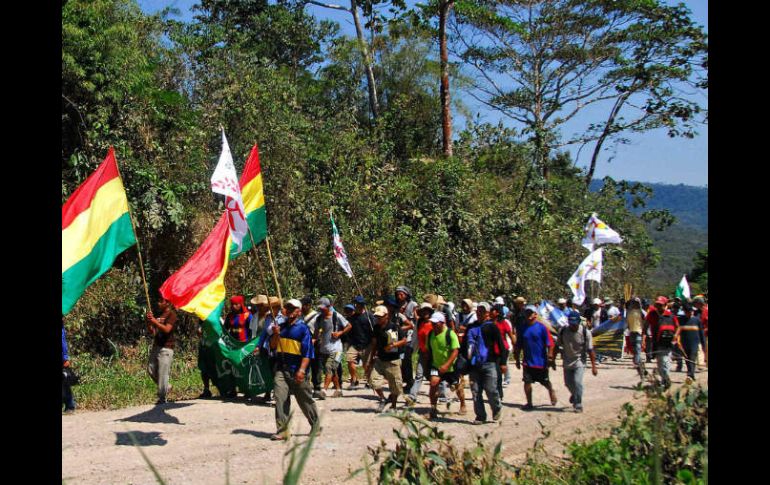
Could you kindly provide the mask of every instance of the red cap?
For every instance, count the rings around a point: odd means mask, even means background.
[[[666,305],[668,303],[668,299],[664,296],[659,296],[655,301],[655,303],[660,304]]]

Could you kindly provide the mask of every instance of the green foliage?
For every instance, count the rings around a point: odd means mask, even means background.
[[[693,260],[693,265],[692,272],[688,275],[688,279],[693,282],[694,285],[697,285],[698,292],[703,293],[708,293],[708,248],[705,248],[698,251]]]
[[[642,409],[636,409],[629,403],[625,404],[621,413],[621,423],[613,429],[609,437],[585,443],[574,442],[567,446],[567,459],[555,459],[537,449],[522,467],[518,477],[522,483],[545,484],[567,483],[586,484],[609,484],[706,483],[705,463],[708,450],[708,391],[703,387],[686,385],[672,393],[666,394],[650,389],[646,406]]]

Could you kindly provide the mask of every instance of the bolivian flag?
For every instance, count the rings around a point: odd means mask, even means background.
[[[161,286],[160,291],[164,298],[172,302],[177,308],[194,314],[212,324],[217,334],[221,334],[220,316],[222,312],[226,291],[224,284],[224,279],[230,259],[237,257],[251,249],[252,243],[249,237],[244,238],[240,252],[231,240],[226,211],[225,211],[212,231],[193,256]],[[239,182],[243,198],[246,218],[254,239],[257,244],[267,237],[267,225],[260,165],[257,145],[252,150],[245,166]]]
[[[137,243],[130,219],[127,198],[118,170],[114,153],[114,148],[110,147],[107,157],[92,175],[87,178],[68,199],[62,208],[62,314],[66,314],[70,311],[87,287],[111,267],[116,257],[122,252]]]

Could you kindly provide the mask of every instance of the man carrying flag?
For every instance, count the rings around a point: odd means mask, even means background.
[[[128,201],[118,169],[114,153],[114,148],[110,147],[107,156],[100,166],[76,189],[62,207],[62,314],[68,314],[85,290],[90,285],[110,268],[119,254],[137,243],[129,211]]]

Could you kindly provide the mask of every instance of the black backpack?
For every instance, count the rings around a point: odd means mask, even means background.
[[[670,315],[659,316],[657,333],[655,341],[655,346],[659,349],[668,349],[672,348],[676,329],[673,319]]]

